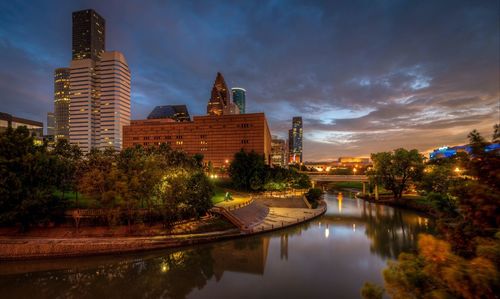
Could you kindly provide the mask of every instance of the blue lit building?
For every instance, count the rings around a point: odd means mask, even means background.
[[[236,87],[232,88],[231,89],[232,93],[232,97],[234,104],[236,104],[238,106],[240,113],[241,114],[245,114],[245,106],[246,90],[242,88]]]
[[[473,151],[472,150],[471,146],[467,145],[460,145],[462,146],[448,147],[442,147],[437,149],[430,153],[430,159],[445,158],[450,158],[454,156],[458,153],[463,152],[469,154]],[[485,152],[496,151],[500,151],[500,145],[499,143],[495,143],[489,145],[485,147]]]

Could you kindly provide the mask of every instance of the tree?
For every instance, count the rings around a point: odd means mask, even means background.
[[[418,255],[405,253],[400,255],[397,262],[389,262],[389,266],[383,273],[387,292],[395,299],[402,298],[463,298],[467,299],[480,298],[496,298],[495,294],[498,289],[499,275],[494,263],[484,255],[479,255],[473,259],[467,260],[452,253],[450,244],[442,240],[437,239],[429,235],[420,235],[418,245],[419,249]],[[496,243],[497,247],[500,243]]]
[[[365,283],[362,288],[361,293],[363,299],[382,299],[383,297],[384,289],[381,287],[371,283]]]
[[[55,220],[57,216],[62,214],[65,204],[63,200],[57,199],[53,195],[57,185],[57,173],[58,157],[49,153],[45,145],[41,146],[34,145],[33,138],[26,127],[22,126],[15,129],[9,128],[4,133],[0,134],[0,224],[7,225],[19,224],[22,231],[26,230],[32,225]]]
[[[57,171],[53,174],[58,176],[58,181],[57,188],[61,191],[63,200],[65,192],[69,190],[76,191],[77,169],[81,160],[82,153],[78,146],[74,145],[70,145],[66,139],[59,139],[56,144],[52,152],[52,153],[58,157]]]
[[[235,154],[234,158],[229,167],[229,175],[234,186],[239,189],[248,190],[259,190],[264,186],[265,168],[264,157],[252,151],[248,153],[242,150]]]
[[[417,182],[421,177],[424,169],[423,156],[415,149],[409,151],[400,147],[392,152],[383,152],[372,154],[371,156],[373,163],[373,168],[368,175],[373,178],[375,182],[383,185],[385,189],[392,191],[396,201],[400,200],[410,181]]]

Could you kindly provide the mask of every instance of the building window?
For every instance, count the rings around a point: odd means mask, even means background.
[[[244,144],[248,144],[249,142],[249,140],[248,139],[245,139],[241,140],[241,143]]]
[[[200,135],[200,139],[206,139],[207,137],[207,135]]]
[[[133,140],[139,140],[139,137],[133,137]]]
[[[182,135],[178,135],[177,134],[176,139],[182,139],[183,136]]]
[[[171,138],[171,136],[164,136],[165,141],[166,140],[170,140]]]
[[[237,125],[237,127],[244,128],[250,128],[251,126],[251,125],[247,123],[245,123]]]
[[[145,136],[144,138],[143,136],[143,140],[149,140],[149,136]]]
[[[154,136],[154,140],[160,140],[160,136]]]
[[[204,140],[203,140],[199,142],[201,143],[200,144],[204,145],[208,144],[208,142]]]
[[[176,141],[176,145],[182,145],[183,143],[183,141]]]

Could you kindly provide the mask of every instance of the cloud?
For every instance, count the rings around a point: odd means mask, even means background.
[[[127,58],[132,74],[132,118],[144,118],[155,105],[186,103],[193,115],[205,113],[211,87],[217,71],[222,71],[229,85],[244,87],[247,91],[247,111],[252,112],[265,111],[274,135],[286,137],[293,115],[303,115],[305,136],[304,155],[306,160],[325,159],[349,155],[362,155],[403,146],[426,150],[439,145],[464,143],[468,131],[477,128],[489,135],[494,122],[499,122],[500,78],[500,34],[498,26],[499,3],[495,1],[376,1],[364,0],[339,2],[325,1],[184,1],[176,2],[150,1],[143,3],[135,1],[21,1],[0,3],[0,46],[1,110],[21,116],[44,119],[46,111],[52,110],[52,69],[69,64],[71,49],[71,11],[93,7],[106,19],[107,48],[122,51]]]

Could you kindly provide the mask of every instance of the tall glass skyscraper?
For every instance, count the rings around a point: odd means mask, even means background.
[[[69,139],[69,116],[70,94],[70,68],[57,68],[54,72],[54,105],[55,127],[55,139]]]
[[[289,163],[302,163],[302,154],[303,146],[302,148],[303,130],[303,126],[302,117],[293,117],[292,122],[292,129],[289,130]]]
[[[216,116],[232,114],[239,114],[239,108],[231,100],[230,94],[226,83],[222,74],[218,72],[212,89],[211,96],[208,103],[207,108],[207,114]]]
[[[232,91],[232,98],[234,103],[238,106],[240,113],[241,114],[245,114],[245,102],[246,90],[242,88],[236,87],[235,87],[231,89]]]
[[[87,59],[98,59],[105,50],[105,19],[92,9],[73,12],[72,17],[72,60]]]

